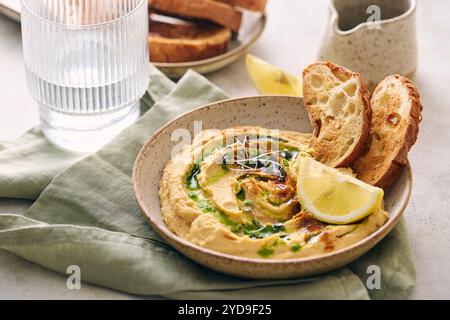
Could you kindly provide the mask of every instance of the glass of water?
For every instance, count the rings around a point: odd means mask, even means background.
[[[145,92],[149,81],[148,26],[148,0],[22,0],[22,25],[23,47],[28,87],[33,97],[39,104],[42,130],[51,142],[62,148],[80,152],[91,152],[97,150],[138,119],[140,110],[139,100]]]

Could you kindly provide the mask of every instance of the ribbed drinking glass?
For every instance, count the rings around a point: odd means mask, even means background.
[[[22,0],[22,25],[23,47],[28,86],[32,96],[39,103],[41,124],[44,133],[54,143],[63,148],[83,152],[94,152],[139,118],[139,100],[145,92],[149,78],[148,27],[148,13],[147,0]]]

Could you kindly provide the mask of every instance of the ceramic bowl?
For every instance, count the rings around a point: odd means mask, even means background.
[[[192,244],[182,239],[169,230],[162,219],[158,194],[159,187],[162,171],[166,163],[170,159],[172,147],[179,142],[171,142],[171,133],[178,128],[187,128],[192,134],[194,121],[203,121],[203,129],[223,129],[235,126],[247,125],[284,130],[291,130],[303,132],[311,132],[309,118],[304,106],[303,99],[295,97],[279,96],[259,96],[227,100],[204,106],[182,115],[158,130],[145,144],[139,154],[134,167],[133,176],[134,191],[139,205],[152,227],[170,244],[179,251],[196,262],[214,270],[231,275],[257,279],[282,279],[302,277],[324,273],[343,266],[353,261],[371,249],[391,231],[399,220],[408,203],[412,186],[412,176],[410,166],[405,167],[395,184],[386,192],[385,203],[386,209],[390,214],[390,218],[386,224],[375,233],[357,243],[342,250],[314,257],[285,260],[253,259],[228,255],[206,249]]]

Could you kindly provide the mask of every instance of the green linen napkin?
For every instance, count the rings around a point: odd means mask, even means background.
[[[152,230],[137,207],[132,188],[131,176],[133,164],[139,150],[149,136],[161,126],[178,115],[201,105],[226,98],[226,94],[198,74],[189,71],[176,85],[152,66],[149,89],[141,103],[149,109],[136,124],[125,130],[112,142],[95,154],[82,159],[78,156],[55,148],[47,141],[39,129],[33,129],[15,142],[0,143],[0,197],[37,199],[24,216],[0,212],[0,247],[47,268],[64,274],[70,265],[80,266],[82,280],[91,283],[130,293],[142,295],[160,295],[172,298],[199,299],[379,299],[385,298],[399,299],[407,296],[415,281],[415,273],[405,228],[403,222],[371,252],[348,266],[325,275],[294,280],[272,281],[255,281],[226,276],[207,269],[191,261],[173,249]],[[370,291],[365,284],[369,276],[368,268],[374,264],[381,270],[381,287]]]

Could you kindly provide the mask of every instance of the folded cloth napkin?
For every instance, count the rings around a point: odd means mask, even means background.
[[[0,143],[0,197],[33,199],[36,203],[23,215],[0,213],[0,247],[44,267],[64,274],[70,265],[80,266],[82,280],[91,283],[134,294],[145,295],[159,295],[172,298],[199,299],[357,299],[382,298],[399,299],[407,296],[415,281],[415,273],[405,228],[403,222],[381,243],[368,254],[348,266],[325,275],[300,279],[276,281],[259,281],[234,278],[211,271],[191,261],[173,249],[153,231],[141,214],[135,201],[131,179],[132,168],[138,152],[146,140],[161,126],[178,115],[201,105],[226,98],[226,94],[201,76],[190,71],[176,84],[152,67],[148,91],[141,103],[149,109],[136,124],[122,132],[115,140],[93,155],[84,158],[55,148],[46,140],[39,129],[33,129],[15,142]],[[366,282],[371,282],[372,265],[379,267],[381,278],[380,287],[368,289]]]

